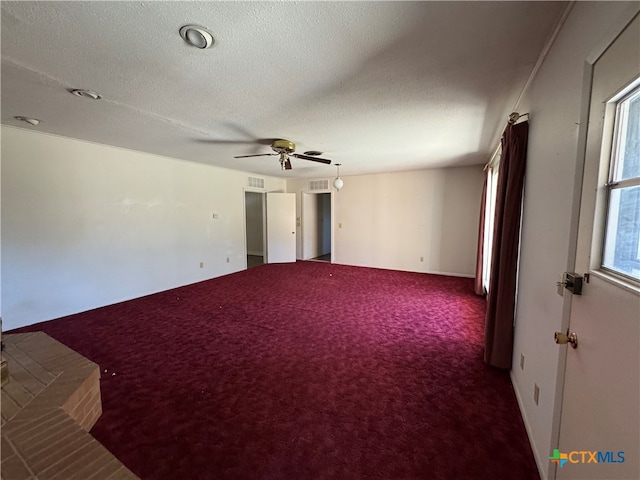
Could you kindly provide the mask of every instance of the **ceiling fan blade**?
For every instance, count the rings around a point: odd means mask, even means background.
[[[205,139],[195,139],[196,142],[201,143],[216,145],[254,145],[257,143],[253,141],[239,140],[227,140]]]
[[[199,139],[193,139],[199,143],[203,143],[213,145],[258,145],[271,146],[273,142],[278,139],[270,138],[257,138],[249,140],[237,139],[214,139],[210,138],[206,139],[201,138]]]
[[[278,140],[278,138],[259,138],[252,132],[240,125],[232,122],[227,122],[223,124],[229,129],[234,131],[242,137],[252,140],[245,142],[247,143],[251,143],[263,145],[268,146],[272,145],[274,141]]]
[[[302,154],[297,154],[295,153],[291,155],[293,156],[301,159],[313,161],[325,164],[331,164],[332,161],[328,159],[321,158],[319,157],[306,155]]]
[[[253,157],[264,156],[268,156],[279,155],[275,153],[268,153],[266,154],[256,154],[248,155],[234,156],[234,158],[244,158]]]
[[[288,157],[284,163],[284,169],[287,170],[291,170],[292,168],[292,166],[289,158]]]

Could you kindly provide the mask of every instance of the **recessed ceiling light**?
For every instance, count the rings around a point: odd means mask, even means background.
[[[189,44],[197,48],[202,49],[210,48],[215,42],[213,35],[208,30],[203,27],[195,25],[186,25],[180,28],[180,36]]]
[[[15,119],[29,124],[32,126],[35,126],[42,122],[41,121],[41,120],[33,118],[21,116],[14,116]]]
[[[102,96],[94,91],[81,89],[74,89],[70,90],[70,92],[75,95],[80,97],[87,98],[94,100],[98,100],[102,98]]]

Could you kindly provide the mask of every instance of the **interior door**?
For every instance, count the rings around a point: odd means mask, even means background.
[[[550,452],[557,479],[640,479],[640,287],[605,273],[601,268],[603,235],[608,193],[607,183],[616,105],[610,100],[640,76],[640,24],[637,16],[593,64],[593,76],[577,243],[575,268],[578,273],[589,273],[589,282],[584,284],[582,295],[571,295],[569,329],[578,335],[577,349],[568,348],[567,354],[558,451]]]
[[[296,209],[295,194],[291,193],[276,193],[270,192],[266,194],[266,212],[267,248],[266,263],[290,263],[296,261]]]

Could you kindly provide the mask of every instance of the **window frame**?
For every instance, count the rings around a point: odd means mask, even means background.
[[[622,119],[620,113],[621,107],[625,101],[640,95],[640,77],[629,84],[618,94],[607,103],[613,107],[609,110],[612,117],[608,133],[610,138],[606,183],[604,185],[604,208],[602,209],[603,225],[599,247],[598,265],[597,270],[635,287],[640,287],[640,279],[628,274],[605,265],[605,258],[609,228],[609,222],[612,203],[612,196],[616,190],[623,190],[627,188],[640,187],[640,175],[626,179],[618,180],[618,169],[621,164],[619,154],[622,133],[626,134],[626,129],[622,132],[621,127]],[[637,247],[640,254],[640,238]],[[607,122],[605,122],[605,130],[607,130]]]

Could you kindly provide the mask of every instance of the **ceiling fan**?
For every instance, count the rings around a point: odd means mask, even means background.
[[[307,154],[299,154],[295,153],[295,144],[289,140],[277,139],[270,144],[271,148],[275,153],[256,154],[236,156],[233,158],[244,158],[262,156],[279,156],[279,159],[282,170],[288,170],[292,169],[290,158],[291,156],[305,160],[313,161],[325,164],[331,164],[331,160],[318,157],[321,152],[307,152]]]

